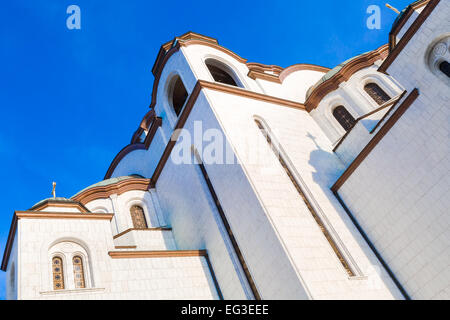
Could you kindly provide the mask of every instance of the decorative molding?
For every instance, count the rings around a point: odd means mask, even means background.
[[[202,40],[206,42],[211,42],[217,44],[218,44],[218,40],[214,38],[197,33],[190,31],[189,31],[184,34],[180,36],[174,38],[173,40],[169,41],[162,45],[162,47],[166,50],[170,49],[174,42],[181,40]]]
[[[138,128],[133,135],[130,144],[141,143],[140,138],[142,134],[144,131],[149,129],[153,121],[156,116],[155,111],[156,110],[152,109],[151,110],[147,112],[141,121],[141,122]]]
[[[160,117],[155,117],[148,131],[148,133],[144,142],[145,148],[147,150],[148,150],[155,135],[158,128],[161,127],[162,123],[162,118]]]
[[[232,51],[216,43],[211,42],[198,39],[194,39],[192,40],[180,40],[179,42],[180,46],[185,47],[192,45],[201,45],[208,46],[215,49],[223,52],[234,58],[236,60],[241,63],[246,63],[247,61],[248,60],[241,57]]]
[[[331,70],[325,67],[309,64],[297,64],[290,66],[285,69],[275,65],[265,65],[258,63],[246,63],[249,70],[248,76],[256,81],[257,78],[273,82],[280,84],[292,73],[298,71],[307,70],[320,72],[325,73]]]
[[[202,89],[210,89],[231,94],[262,101],[277,104],[282,106],[289,107],[302,110],[305,110],[305,106],[301,103],[276,97],[263,94],[251,91],[241,88],[227,85],[215,82],[211,82],[203,80],[197,80]]]
[[[378,71],[380,72],[387,73],[387,70],[393,62],[403,50],[422,25],[433,11],[438,4],[439,4],[440,0],[430,0],[427,5],[412,24],[403,36],[399,42],[397,46],[395,46],[379,68]]]
[[[171,231],[172,229],[173,228],[163,227],[156,227],[154,228],[139,229],[137,228],[130,228],[114,236],[113,235],[113,239],[116,239],[132,231]]]
[[[246,64],[249,70],[248,75],[248,77],[252,78],[253,80],[260,79],[277,83],[281,84],[281,82],[279,78],[280,73],[283,71],[283,68],[275,65],[266,65],[258,63],[248,63]]]
[[[291,73],[304,70],[315,71],[319,72],[326,73],[331,69],[326,67],[316,65],[308,64],[296,64],[286,68],[279,74],[279,78],[282,83]]]
[[[386,44],[375,50],[360,56],[350,61],[346,64],[334,75],[329,79],[317,86],[312,92],[305,103],[306,109],[309,112],[316,108],[322,99],[329,93],[337,89],[341,83],[347,81],[353,74],[362,69],[372,66],[376,61],[385,59],[388,54],[388,45]]]
[[[116,156],[111,163],[104,177],[104,180],[111,178],[112,175],[117,166],[124,157],[133,151],[138,150],[148,150],[158,129],[162,124],[162,118],[156,117],[153,108],[143,119],[140,126],[134,134],[132,138],[131,144],[122,149]],[[140,137],[145,130],[149,130],[143,144],[140,141]]]
[[[219,45],[217,39],[216,39],[192,32],[188,32],[183,35],[176,38],[162,45],[158,54],[154,65],[152,69],[155,79],[159,77],[164,66],[167,60],[174,52],[179,50],[180,46],[199,45],[203,45],[208,46],[223,52],[229,55],[241,63],[245,63],[248,61],[235,53],[228,49],[224,47]]]
[[[174,250],[170,251],[108,251],[109,256],[113,259],[125,259],[146,258],[154,258],[177,257],[204,257],[207,255],[206,250]]]
[[[47,208],[50,207],[72,208],[78,209],[81,213],[86,213],[90,212],[81,202],[77,201],[67,202],[63,202],[56,200],[50,199],[48,199],[38,205],[36,205],[29,209],[29,211],[42,211]]]
[[[260,79],[276,83],[281,84],[281,82],[278,76],[276,75],[263,72],[253,71],[255,70],[250,70],[247,75],[249,77],[254,80],[259,79]]]
[[[337,193],[339,189],[348,179],[364,160],[376,146],[390,130],[416,99],[419,95],[418,89],[414,89],[405,99],[392,115],[384,124],[375,135],[363,149],[345,171],[339,178],[331,188],[333,192]]]
[[[141,143],[137,143],[133,144],[130,144],[124,147],[116,156],[113,160],[108,169],[108,170],[105,175],[104,180],[111,178],[112,175],[117,166],[124,157],[133,151],[138,150],[145,150],[145,144]]]
[[[90,188],[78,194],[71,199],[73,199],[80,202],[84,204],[88,203],[94,200],[108,198],[110,195],[115,194],[119,195],[129,191],[139,190],[140,191],[146,191],[153,186],[150,179],[138,178],[131,178],[129,179],[123,180],[113,184],[105,186],[99,186]]]
[[[19,219],[25,219],[23,218],[32,219],[80,219],[101,220],[111,220],[115,214],[111,213],[87,213],[65,212],[53,212],[31,211],[16,211],[15,216]]]

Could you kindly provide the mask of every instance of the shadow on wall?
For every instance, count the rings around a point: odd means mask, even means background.
[[[343,207],[331,190],[331,187],[346,169],[338,157],[332,152],[327,151],[321,148],[316,141],[316,139],[310,132],[306,136],[312,140],[317,148],[310,153],[309,164],[315,169],[312,173],[313,179],[322,190],[329,202],[340,216],[347,229],[355,236],[361,250],[366,256],[368,263],[363,266],[361,264],[362,260],[356,262],[364,276],[368,277],[368,285],[375,285],[375,289],[387,288],[394,298],[402,299],[402,295],[393,282],[385,270],[381,271],[381,264],[371,250]]]
[[[212,268],[208,262],[207,258],[203,256],[202,261],[202,269],[204,273],[206,279],[207,279],[209,287],[211,293],[211,297],[215,300],[223,300],[223,297],[219,286],[218,288],[218,283],[216,283],[214,279],[215,275],[211,272],[214,272],[209,268]]]
[[[363,119],[362,121],[361,119],[361,123],[370,133],[373,130],[380,120],[379,119],[375,120],[371,119]]]
[[[314,142],[316,149],[310,153],[309,164],[316,169],[312,172],[313,180],[317,183],[323,188],[329,189],[339,177],[345,170],[344,166],[338,157],[334,153],[326,151],[320,147],[315,138],[310,132],[305,136],[310,139]]]

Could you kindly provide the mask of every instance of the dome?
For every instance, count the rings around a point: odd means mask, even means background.
[[[347,64],[357,58],[367,53],[363,53],[363,54],[358,55],[347,60],[343,62],[334,68],[329,71],[315,84],[309,88],[306,94],[306,98],[307,100],[312,93],[317,87],[326,81],[330,79],[335,75]]]
[[[50,197],[52,198],[47,198],[40,201],[31,207],[30,210],[32,210],[40,206],[46,202],[61,203],[73,203],[78,204],[78,202],[62,197],[54,197],[56,198]]]
[[[144,179],[144,177],[140,175],[135,174],[133,175],[116,177],[104,180],[94,184],[80,191],[71,198],[73,198],[82,193],[85,192],[85,191],[96,187],[105,186],[111,185],[128,179],[139,178]]]

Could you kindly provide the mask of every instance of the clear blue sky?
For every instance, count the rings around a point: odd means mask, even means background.
[[[2,2],[0,8],[0,169],[0,252],[2,257],[7,238],[13,211],[27,209],[40,200],[50,196],[52,180],[57,182],[57,196],[69,197],[85,187],[101,180],[117,152],[128,143],[149,105],[153,80],[151,69],[161,44],[190,30],[217,38],[220,44],[234,51],[251,62],[279,65],[283,67],[298,63],[309,63],[332,67],[355,55],[375,49],[388,42],[388,33],[397,14],[384,7],[385,1],[374,0],[262,1],[218,1],[78,0],[15,0]],[[66,25],[66,7],[76,3],[81,9],[81,30],[67,30]],[[370,30],[366,27],[367,7],[374,4],[381,6],[381,30]],[[411,0],[388,0],[393,5],[402,10]],[[4,298],[5,274],[0,271],[0,299]]]

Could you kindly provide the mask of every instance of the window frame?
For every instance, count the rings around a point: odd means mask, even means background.
[[[149,228],[148,218],[145,210],[143,205],[139,203],[131,203],[128,210],[130,218],[131,218],[132,227],[133,229],[144,230]],[[145,228],[142,228],[136,227],[133,219],[133,214],[131,210],[135,207],[137,207],[141,209],[142,211],[142,216],[145,223]]]
[[[178,119],[179,117],[182,113],[189,99],[190,95],[180,74],[176,73],[172,75],[169,78],[166,90],[167,93],[166,96],[168,104],[175,119]],[[178,115],[177,113],[174,105],[173,98],[174,93],[176,84],[178,80],[181,82],[186,93],[186,97],[182,105],[180,107]]]
[[[67,269],[65,266],[65,262],[64,255],[62,254],[53,254],[51,258],[51,274],[52,290],[55,291],[66,290],[67,288]],[[60,272],[62,279],[62,288],[58,289],[54,287],[56,287],[55,279],[54,262],[55,259],[59,259],[61,262],[60,269],[61,267],[61,272]]]
[[[392,99],[391,95],[381,86],[375,81],[366,81],[368,82],[364,83],[363,88],[364,92],[369,96],[371,100],[375,102],[378,106],[381,106]],[[365,89],[370,85],[373,85],[379,88],[383,94],[385,94],[388,98],[387,100],[382,102],[383,103],[378,102],[369,92],[370,91]]]
[[[41,291],[62,291],[81,290],[94,288],[95,280],[90,258],[91,254],[89,251],[88,246],[81,240],[74,238],[64,238],[51,243],[49,243],[49,248],[47,252],[48,270],[45,274],[49,277],[43,282],[47,284]],[[63,269],[64,289],[55,290],[53,286],[53,257],[60,257],[63,261]],[[85,288],[75,288],[75,281],[73,259],[76,256],[80,256],[82,259]],[[65,246],[69,243],[71,246],[67,247]]]
[[[233,87],[241,88],[245,89],[246,88],[238,73],[230,63],[226,62],[225,62],[221,59],[214,57],[209,56],[204,58],[203,62],[206,69],[209,75],[210,81]],[[236,86],[234,85],[229,84],[216,81],[213,76],[208,66],[208,64],[220,69],[231,77],[236,84]]]
[[[351,131],[354,126],[355,126],[357,122],[357,118],[355,118],[348,108],[347,108],[342,104],[338,104],[331,109],[331,113],[332,117],[339,126],[345,133]],[[345,128],[337,118],[334,113],[335,113],[336,109],[340,108],[341,106],[352,118],[354,122],[348,129]]]
[[[76,290],[80,289],[84,289],[87,288],[86,274],[85,269],[86,271],[85,264],[85,260],[82,254],[76,253],[74,253],[72,257],[72,265],[74,289]],[[83,283],[83,287],[77,287],[77,281],[76,277],[77,271],[76,273],[75,267],[76,265],[74,261],[77,258],[81,260],[81,263],[79,264],[81,267],[81,272]]]

